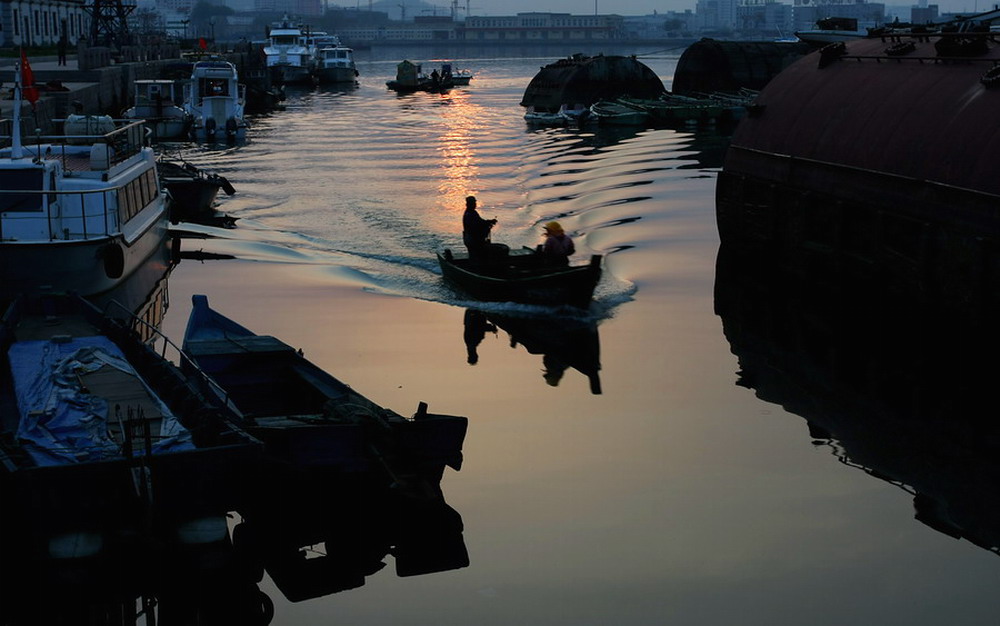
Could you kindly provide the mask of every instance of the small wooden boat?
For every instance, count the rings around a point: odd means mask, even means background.
[[[437,255],[444,279],[475,298],[487,301],[507,301],[532,304],[558,305],[566,304],[582,308],[588,307],[601,274],[601,255],[593,255],[586,266],[561,266],[546,264],[544,257],[537,250],[527,247],[512,251],[502,244],[492,244],[488,261],[476,264],[465,255],[455,255],[448,249]]]
[[[640,109],[633,108],[617,102],[605,101],[600,101],[591,105],[590,110],[591,117],[601,124],[636,126],[642,126],[647,124],[650,117],[648,112]]]
[[[96,555],[120,548],[121,537],[144,534],[151,526],[164,527],[242,507],[259,470],[263,444],[223,419],[188,382],[178,368],[142,340],[120,317],[106,314],[81,297],[54,294],[14,300],[2,319],[0,342],[4,356],[0,388],[0,476],[8,522],[22,526],[40,545],[32,551],[42,556],[75,558]]]
[[[381,407],[303,357],[301,353],[273,336],[259,335],[210,308],[206,295],[195,295],[183,342],[182,370],[201,370],[206,391],[233,421],[264,442],[269,459],[278,464],[344,473],[386,472],[394,483],[406,484],[409,478],[438,482],[446,465],[458,471],[462,462],[462,449],[468,418],[428,413],[423,402],[410,419]]]

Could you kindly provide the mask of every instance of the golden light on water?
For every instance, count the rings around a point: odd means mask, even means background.
[[[455,219],[456,211],[461,211],[465,207],[464,198],[468,195],[477,195],[480,186],[479,177],[479,163],[473,145],[481,131],[482,107],[474,103],[466,91],[453,91],[443,96],[447,101],[442,132],[437,139],[440,145],[437,151],[439,155],[440,181],[438,188],[438,203],[441,210],[434,212],[446,222],[440,225],[440,230],[461,230],[461,221]]]

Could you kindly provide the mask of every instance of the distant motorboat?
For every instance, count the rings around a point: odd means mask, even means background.
[[[314,65],[312,71],[318,83],[326,84],[353,83],[357,81],[359,73],[356,67],[352,48],[341,45],[339,38],[332,37],[318,39],[316,49],[314,53]]]
[[[134,105],[122,112],[125,119],[142,120],[150,130],[154,141],[174,140],[187,137],[193,121],[193,116],[183,108],[183,85],[174,80],[166,79],[141,79],[134,82]]]
[[[279,85],[288,84],[303,84],[312,82],[311,68],[313,52],[305,43],[303,30],[299,25],[293,24],[288,15],[285,15],[282,20],[274,25],[269,29],[267,42],[263,49],[266,60],[266,64],[271,74],[272,82]]]
[[[244,85],[238,82],[238,73],[235,65],[220,58],[213,58],[196,61],[193,66],[191,76],[184,88],[184,109],[193,116],[192,133],[196,141],[214,141],[219,139],[236,140],[244,140],[248,126],[244,116],[246,96]]]
[[[453,68],[451,63],[442,63],[441,75],[446,80],[450,80],[455,86],[464,86],[469,85],[474,75],[472,71],[467,69],[457,69]]]

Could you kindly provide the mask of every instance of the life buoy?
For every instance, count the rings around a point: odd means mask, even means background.
[[[102,259],[105,273],[108,278],[117,279],[123,275],[125,263],[124,252],[120,245],[113,243],[109,243],[100,249],[99,256]]]

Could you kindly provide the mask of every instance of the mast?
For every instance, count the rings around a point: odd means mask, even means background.
[[[21,128],[22,83],[21,72],[22,65],[19,59],[15,65],[15,82],[13,98],[11,149],[11,159],[22,159]]]

